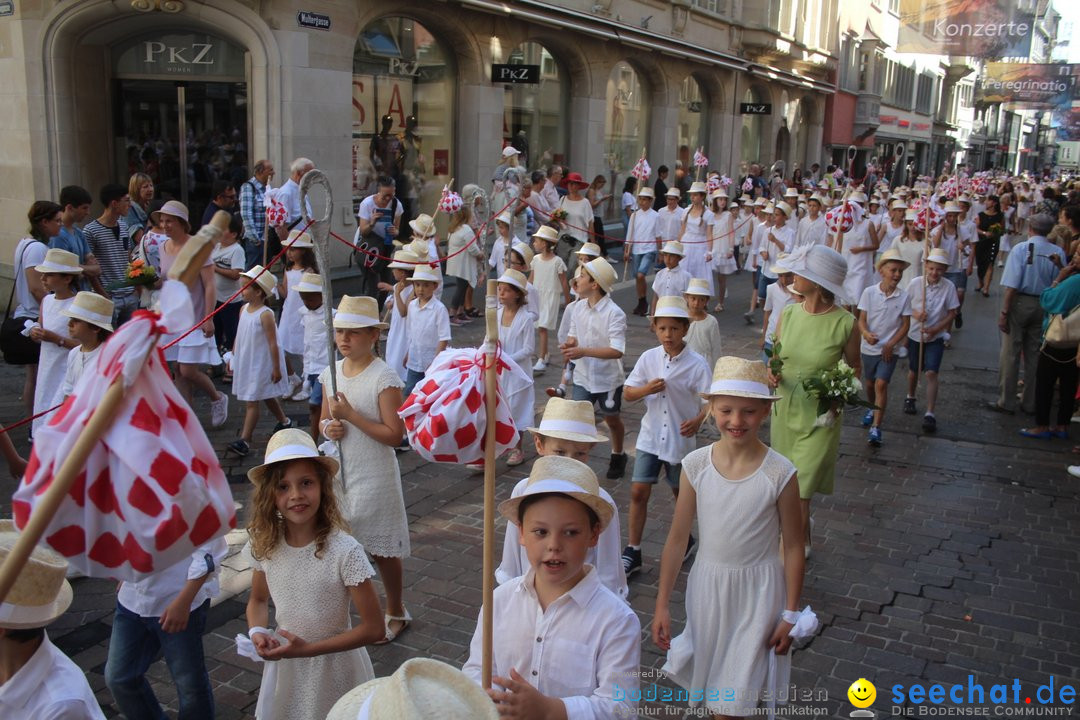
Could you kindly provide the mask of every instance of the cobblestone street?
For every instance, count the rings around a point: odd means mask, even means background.
[[[814,500],[814,550],[807,566],[804,600],[819,614],[821,632],[794,654],[792,682],[801,693],[811,689],[820,699],[808,705],[844,717],[851,709],[845,692],[861,676],[877,685],[876,711],[887,717],[895,685],[968,683],[969,674],[986,687],[1019,679],[1023,697],[1033,697],[1039,684],[1080,684],[1080,510],[1077,479],[1066,474],[1072,441],[1027,440],[1016,433],[1031,419],[986,413],[981,407],[996,396],[998,337],[995,321],[1000,289],[989,300],[969,292],[963,329],[955,333],[944,360],[936,436],[922,435],[919,417],[900,414],[907,366],[894,375],[882,449],[869,448],[857,412],[846,416],[834,495]],[[369,649],[377,675],[388,675],[410,656],[435,657],[460,667],[466,658],[481,601],[482,476],[458,466],[428,464],[410,452],[399,457],[414,551],[405,564],[406,603],[415,621],[395,644]],[[212,609],[204,641],[220,719],[253,718],[260,680],[259,665],[237,656],[232,637],[246,630],[244,611],[250,575],[236,553],[246,540],[244,531],[229,536],[233,551],[223,575],[223,592]],[[84,669],[107,716],[117,716],[103,674],[115,598],[114,582],[78,578],[71,610],[49,629],[53,641]],[[643,548],[645,567],[630,583],[630,601],[643,623],[642,670],[651,674],[665,659],[651,642],[650,627],[659,574],[658,562],[673,507],[669,494],[657,492],[652,500]],[[756,356],[761,325],[745,325],[742,314],[750,287],[747,274],[732,277],[726,312],[719,315],[725,355]],[[230,424],[209,436],[221,453],[237,502],[242,509],[251,492],[244,471],[260,461],[272,422],[264,415],[250,456],[241,464],[223,453],[240,426],[241,403],[232,402]],[[11,423],[22,416],[20,371],[4,365],[0,370],[0,419]],[[657,344],[644,319],[631,316],[626,368],[628,373],[642,351]],[[163,661],[152,666],[153,689],[174,711],[176,696]],[[529,449],[526,465],[508,470],[501,462],[497,494],[501,500],[527,471],[534,453]],[[631,469],[622,481],[601,481],[618,502],[625,530]],[[483,322],[454,329],[454,346],[479,345]],[[560,369],[555,365],[537,377],[538,412]],[[631,455],[642,405],[624,406]],[[653,703],[643,711],[654,717],[681,717],[686,707]],[[622,308],[633,307],[633,283],[614,294]],[[9,514],[13,479],[0,480],[4,512]],[[287,403],[287,411],[298,422],[306,422],[307,404]],[[677,631],[685,617],[680,591],[671,604]],[[607,467],[606,443],[594,451],[593,468]],[[12,432],[19,451],[28,451],[24,428]],[[702,430],[700,445],[715,437],[713,430]],[[911,704],[894,714],[919,714]],[[807,708],[807,703],[793,703],[788,711]],[[500,542],[505,523],[496,523]],[[207,419],[208,407],[196,408]]]

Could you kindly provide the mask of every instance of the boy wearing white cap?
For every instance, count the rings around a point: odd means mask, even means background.
[[[488,691],[503,716],[524,717],[611,718],[636,715],[640,665],[640,622],[631,607],[602,584],[595,568],[585,563],[588,550],[596,545],[615,512],[601,496],[596,476],[585,464],[566,457],[548,456],[536,460],[523,493],[500,504],[500,514],[519,526],[519,543],[526,549],[530,570],[495,589],[492,601],[493,626],[492,689]],[[479,684],[482,659],[482,621],[478,620],[463,673]]]
[[[560,346],[566,361],[575,361],[573,400],[586,400],[598,406],[611,433],[612,453],[606,477],[610,479],[622,478],[628,458],[623,451],[625,429],[620,416],[624,376],[621,359],[626,349],[626,315],[608,295],[618,276],[613,268],[604,258],[598,258],[584,265],[578,277],[577,288],[583,302],[575,305],[567,340]]]
[[[664,267],[656,273],[652,287],[654,295],[649,311],[651,315],[655,309],[658,298],[663,297],[679,297],[685,292],[692,278],[689,272],[680,265],[685,253],[683,244],[675,239],[664,244],[660,252],[660,260]]]
[[[553,397],[547,403],[539,426],[526,428],[533,434],[536,452],[541,456],[558,456],[567,457],[587,464],[591,450],[599,443],[607,442],[608,438],[596,432],[594,410],[590,403]],[[629,595],[621,558],[621,539],[618,514],[614,499],[601,487],[598,494],[613,508],[612,523],[601,533],[597,546],[589,550],[585,560],[595,567],[603,585],[623,599]],[[525,574],[529,567],[528,556],[519,542],[518,526],[511,520],[505,533],[502,559],[496,573],[496,580],[500,585]],[[528,485],[528,478],[520,481],[513,489],[511,498],[521,497]]]
[[[877,405],[877,409],[868,409],[862,420],[863,427],[869,427],[868,444],[878,448],[882,442],[881,426],[888,399],[888,387],[899,356],[898,348],[905,347],[905,340],[910,325],[911,307],[908,292],[898,287],[908,263],[894,247],[885,251],[876,264],[882,281],[865,289],[858,303],[858,326],[861,336],[861,349],[864,387],[869,401]]]
[[[927,404],[922,424],[923,430],[929,433],[935,432],[937,424],[934,412],[939,383],[938,374],[940,370],[944,349],[944,336],[957,314],[960,304],[955,285],[944,280],[944,274],[950,263],[950,257],[940,248],[934,248],[927,257],[925,265],[925,275],[913,279],[906,290],[910,299],[911,321],[908,336],[908,389],[903,408],[905,414],[916,414],[916,397],[917,373],[926,372]]]
[[[721,337],[718,322],[715,316],[708,314],[706,310],[707,302],[710,297],[708,285],[703,279],[693,278],[683,296],[687,305],[690,321],[690,327],[686,337],[686,345],[705,359],[707,366],[711,367],[720,356],[721,348]]]
[[[661,248],[662,242],[659,223],[660,214],[652,208],[654,196],[652,188],[646,186],[639,190],[637,196],[637,208],[630,217],[624,252],[629,250],[632,256],[638,302],[632,314],[645,316],[648,310],[646,277],[655,265],[657,255]]]
[[[414,297],[406,306],[402,298],[400,289],[395,286],[395,297],[399,311],[405,319],[408,347],[404,362],[408,372],[402,397],[408,397],[415,386],[424,376],[427,369],[436,356],[446,349],[451,338],[449,312],[442,302],[433,296],[440,279],[439,269],[422,265],[417,267],[412,276],[405,280],[413,287]]]
[[[678,296],[659,299],[652,320],[652,326],[660,345],[643,352],[625,383],[624,396],[628,402],[644,400],[646,407],[636,444],[636,456],[632,481],[627,548],[622,553],[623,567],[628,578],[642,568],[641,545],[652,488],[658,481],[661,469],[665,474],[665,479],[677,499],[682,458],[694,450],[696,435],[706,416],[706,406],[700,394],[708,390],[711,374],[703,358],[685,345],[685,337],[691,323],[686,301]],[[690,556],[696,541],[691,534],[684,558]]]
[[[53,550],[38,546],[32,552],[26,564],[19,573],[5,601],[0,604],[0,718],[70,718],[74,720],[105,720],[83,672],[76,664],[51,643],[45,628],[61,616],[72,603],[72,589],[65,577],[68,562]],[[7,557],[19,538],[10,520],[0,520],[0,562]]]

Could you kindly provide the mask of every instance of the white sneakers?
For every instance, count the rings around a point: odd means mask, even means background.
[[[1067,472],[1072,476],[1080,478],[1080,465],[1072,465],[1067,468]]]
[[[211,427],[218,428],[224,425],[228,418],[228,403],[229,399],[227,393],[219,392],[219,399],[211,401]]]
[[[310,394],[310,388],[306,378],[302,379],[294,373],[288,377],[289,389],[281,397],[282,400],[304,400],[308,398]]]
[[[547,364],[543,358],[539,358],[533,367],[534,372],[542,372],[546,370]]]

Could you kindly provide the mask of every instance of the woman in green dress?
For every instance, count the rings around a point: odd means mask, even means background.
[[[771,426],[771,444],[774,449],[792,461],[797,468],[802,504],[806,557],[810,554],[810,501],[815,493],[832,494],[842,424],[839,419],[829,427],[815,427],[819,403],[803,388],[802,381],[822,371],[834,368],[842,357],[855,371],[856,377],[860,377],[859,335],[855,318],[840,305],[847,268],[846,261],[837,251],[822,245],[813,245],[796,251],[777,263],[796,276],[791,290],[803,297],[802,302],[789,305],[783,310],[775,331],[777,356],[784,363],[778,373],[769,372],[781,398],[774,406],[774,416]]]

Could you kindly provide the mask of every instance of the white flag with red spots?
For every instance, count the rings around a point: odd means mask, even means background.
[[[86,576],[136,581],[189,557],[195,548],[236,526],[233,498],[216,455],[199,421],[173,384],[160,351],[155,349],[128,386],[115,422],[99,439],[43,536],[43,540]],[[37,431],[27,471],[13,498],[14,524],[22,529],[110,385],[134,351],[141,355],[158,316],[141,311],[112,336],[66,401],[45,426]]]
[[[398,411],[405,424],[410,444],[419,455],[429,461],[462,464],[483,462],[486,428],[484,370],[486,360],[483,350],[471,349],[446,350],[436,357],[423,379],[419,382]],[[516,428],[512,417],[510,401],[519,392],[534,392],[531,378],[507,356],[498,353],[496,357],[498,384],[496,403],[496,457],[517,445],[518,435],[525,428]]]

